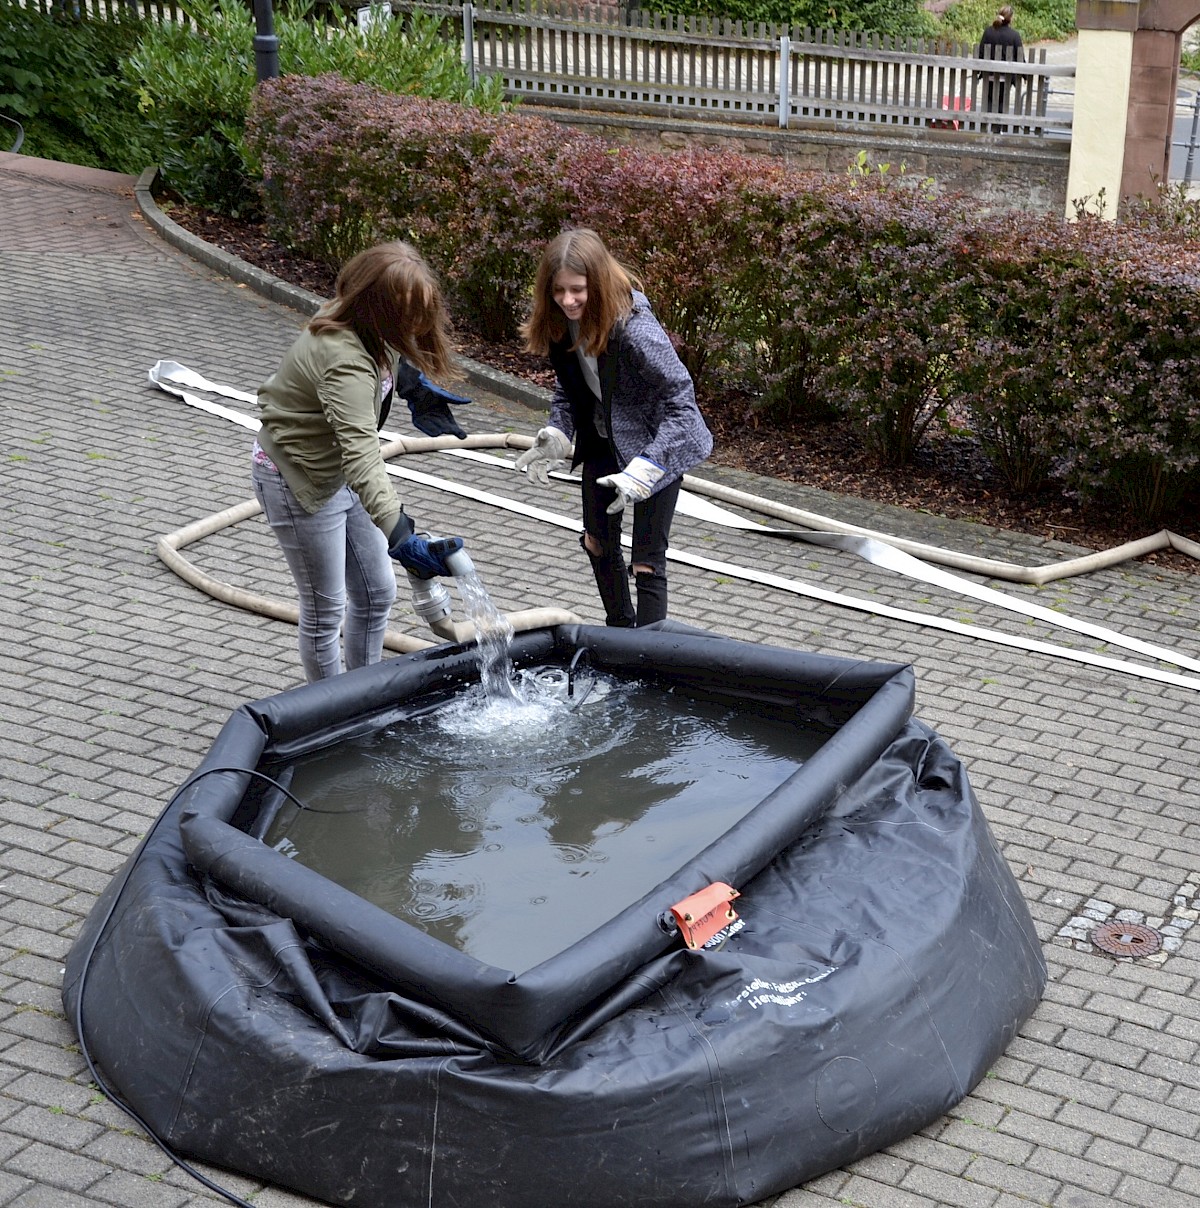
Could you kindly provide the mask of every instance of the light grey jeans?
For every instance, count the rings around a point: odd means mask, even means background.
[[[255,462],[252,475],[255,494],[286,558],[299,595],[299,653],[309,683],[338,674],[345,668],[352,669],[378,662],[382,656],[384,636],[397,591],[395,572],[387,548],[387,538],[369,517],[355,493],[344,485],[315,515],[306,512],[276,468]]]

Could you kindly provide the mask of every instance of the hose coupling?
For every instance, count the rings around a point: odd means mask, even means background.
[[[408,578],[411,591],[412,606],[417,616],[428,624],[433,624],[451,616],[452,606],[450,594],[445,585],[436,578],[424,579],[408,571]]]

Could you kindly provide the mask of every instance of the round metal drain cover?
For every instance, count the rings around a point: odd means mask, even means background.
[[[1091,942],[1103,951],[1116,956],[1142,957],[1151,955],[1159,951],[1162,945],[1162,938],[1159,932],[1145,925],[1119,921],[1109,921],[1095,928],[1090,935]]]

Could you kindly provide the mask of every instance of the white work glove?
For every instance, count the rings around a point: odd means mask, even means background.
[[[621,511],[630,503],[636,503],[649,498],[655,485],[665,474],[665,469],[648,459],[639,456],[632,459],[623,471],[597,479],[597,485],[614,488],[618,496],[607,509],[607,514],[613,515]]]
[[[538,431],[534,445],[518,457],[515,464],[518,470],[527,470],[530,477],[543,486],[549,486],[549,473],[568,457],[571,449],[571,444],[565,433],[554,427],[544,427]]]

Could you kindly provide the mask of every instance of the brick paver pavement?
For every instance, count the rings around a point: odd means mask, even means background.
[[[59,997],[64,954],[95,899],[237,705],[298,683],[295,635],[290,625],[218,602],[175,576],[154,554],[158,537],[249,498],[247,433],[151,388],[145,375],[156,359],[177,359],[215,380],[253,391],[293,336],[302,316],[170,243],[141,214],[130,179],[0,156],[0,407],[3,417],[3,547],[0,582],[0,1206],[174,1208],[219,1202],[93,1090]],[[965,759],[988,818],[1030,904],[1051,970],[1045,1000],[986,1079],[950,1114],[900,1144],[775,1198],[775,1208],[856,1204],[876,1208],[1143,1205],[1153,1208],[1200,1204],[1199,930],[1192,930],[1200,887],[1196,691],[971,638],[985,628],[1088,649],[1097,643],[875,568],[854,556],[742,534],[680,517],[674,547],[868,600],[963,621],[961,631],[943,632],[680,564],[672,572],[674,616],[725,634],[845,655],[913,662],[918,672],[918,711]],[[462,532],[490,594],[506,610],[552,604],[600,620],[586,567],[571,532],[420,485],[404,491],[417,520],[439,532]],[[1199,613],[1194,577],[1131,564],[1044,587],[1005,591],[1196,656]],[[704,471],[743,489],[911,538],[1032,564],[1078,550],[745,476]],[[270,537],[256,518],[188,549],[197,564],[245,588],[287,600],[290,586]],[[570,486],[544,493],[507,470],[431,456],[421,469],[574,517]],[[1167,941],[1157,956],[1116,960],[1088,941],[1092,927],[1113,917],[1150,926]],[[537,414],[476,384],[478,403],[461,414],[472,431],[535,430]],[[310,1202],[208,1167],[203,1173],[264,1208]],[[402,598],[396,625],[420,633]],[[1145,656],[1106,652],[1150,667]]]

